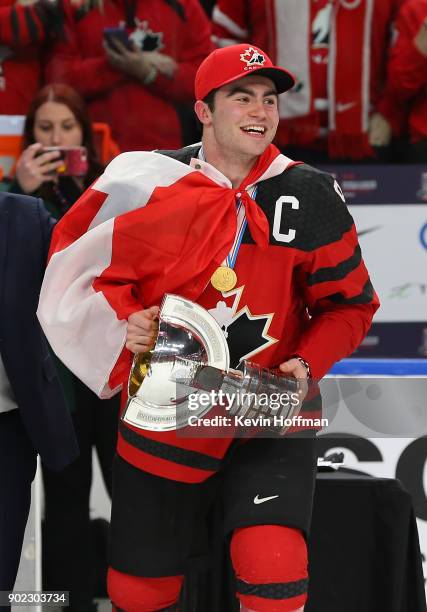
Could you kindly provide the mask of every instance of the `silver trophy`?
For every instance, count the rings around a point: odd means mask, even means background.
[[[219,405],[224,407],[224,414],[233,417],[255,419],[261,417],[270,419],[282,433],[287,428],[282,424],[299,413],[301,406],[299,399],[300,383],[296,380],[243,360],[239,370],[229,369],[230,357],[227,343],[223,330],[211,314],[202,307],[187,299],[166,293],[160,309],[158,336],[154,348],[146,353],[135,354],[129,379],[128,390],[129,397],[123,420],[133,426],[152,431],[165,431],[186,428],[190,417],[202,418]],[[278,402],[279,397],[287,397],[289,401]]]

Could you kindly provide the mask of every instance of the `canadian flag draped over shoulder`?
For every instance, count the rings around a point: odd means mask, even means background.
[[[43,284],[37,313],[44,331],[55,353],[79,378],[101,397],[111,397],[127,379],[132,355],[124,348],[128,316],[132,313],[160,302],[165,292],[176,293],[193,300],[199,297],[213,272],[227,256],[236,233],[236,197],[238,192],[244,203],[250,231],[255,241],[263,248],[268,242],[268,223],[263,213],[245,190],[257,182],[282,172],[293,163],[271,144],[252,169],[238,190],[219,184],[184,163],[155,152],[136,152],[124,153],[113,160],[104,173],[82,196],[57,225],[52,238],[49,262]]]

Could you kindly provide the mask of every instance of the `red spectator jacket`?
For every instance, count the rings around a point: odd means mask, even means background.
[[[410,136],[412,143],[427,138],[427,57],[418,50],[414,43],[414,39],[427,15],[427,0],[411,0],[402,7],[397,20],[396,27],[398,34],[395,44],[392,49],[389,65],[389,82],[392,96],[403,103],[409,102],[409,124]]]
[[[17,4],[12,0],[0,0],[0,114],[26,114],[30,102],[39,86],[41,73],[39,51],[38,45],[45,40],[50,27],[52,14],[47,5],[39,3],[27,6]]]
[[[78,90],[88,102],[92,119],[111,124],[114,138],[122,150],[169,148],[182,146],[182,140],[179,105],[193,101],[194,77],[199,64],[211,50],[210,23],[197,0],[181,0],[174,2],[163,0],[135,0],[135,23],[133,39],[144,50],[158,50],[173,57],[179,64],[172,80],[160,74],[152,85],[144,85],[113,68],[108,63],[103,47],[103,29],[107,27],[117,27],[125,24],[125,0],[105,0],[102,12],[91,3],[88,7],[65,0],[65,40],[55,43],[47,69],[47,81],[66,82]]]

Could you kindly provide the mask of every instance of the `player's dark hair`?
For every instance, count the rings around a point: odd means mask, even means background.
[[[213,90],[209,92],[207,96],[203,99],[203,102],[207,104],[211,112],[214,112],[215,108],[215,95],[217,91],[217,89],[213,89]]]

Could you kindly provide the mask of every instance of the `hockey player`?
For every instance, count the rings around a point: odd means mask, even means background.
[[[278,124],[278,96],[294,85],[292,74],[273,64],[264,51],[248,43],[216,50],[201,64],[195,79],[196,113],[203,127],[202,143],[176,151],[129,153],[119,156],[74,208],[74,215],[65,216],[56,232],[38,313],[55,352],[96,392],[107,397],[127,382],[132,354],[149,349],[155,337],[157,309],[165,292],[179,294],[220,315],[220,325],[225,328],[233,366],[245,358],[300,379],[321,378],[335,362],[354,351],[368,330],[378,302],[361,256],[356,231],[340,188],[333,177],[285,157],[271,143]],[[207,554],[205,527],[207,509],[212,499],[221,494],[224,508],[224,536],[228,538],[242,610],[271,611],[302,611],[307,595],[307,545],[316,467],[315,432],[278,438],[255,438],[241,442],[228,438],[184,438],[174,431],[152,432],[121,422],[113,494],[111,567],[109,571],[109,594],[117,610],[129,612],[175,610],[185,575],[193,559]],[[316,397],[305,406],[307,411],[316,410]],[[218,274],[218,268],[228,268],[227,274]]]

